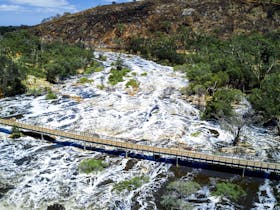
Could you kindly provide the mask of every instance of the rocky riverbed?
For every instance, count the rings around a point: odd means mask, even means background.
[[[36,97],[24,95],[0,100],[1,116],[19,115],[22,122],[42,125],[64,130],[84,132],[95,134],[105,137],[121,138],[125,140],[148,145],[156,145],[162,147],[177,147],[213,154],[218,154],[253,159],[276,161],[280,161],[280,144],[279,137],[270,130],[250,125],[244,126],[240,134],[240,144],[236,147],[231,146],[235,137],[234,128],[229,129],[214,122],[208,122],[200,119],[200,111],[192,104],[188,102],[182,97],[180,90],[189,84],[183,73],[177,72],[170,67],[160,65],[133,55],[97,52],[96,57],[102,53],[107,59],[102,62],[105,70],[87,75],[79,75],[68,79],[61,84],[54,85],[53,90],[58,98],[53,100],[47,100],[45,95]],[[229,174],[182,167],[178,169],[168,164],[144,160],[126,159],[92,151],[87,151],[72,147],[66,147],[30,137],[22,137],[18,139],[11,139],[8,134],[0,133],[0,209],[45,209],[55,203],[59,203],[67,209],[165,209],[162,203],[163,195],[167,193],[168,183],[175,181],[195,181],[201,186],[197,191],[183,198],[183,202],[190,204],[196,209],[270,209],[277,208],[279,202],[280,186],[278,182],[260,179],[248,178],[243,179],[239,176]],[[232,182],[240,186],[245,190],[247,195],[240,200],[234,201],[224,197],[212,195],[214,188],[218,182]],[[87,157],[102,160],[109,165],[105,170],[94,173],[86,174],[79,171],[78,164]],[[119,59],[123,60],[123,65],[130,70],[121,82],[113,86],[108,81],[111,70]],[[144,184],[134,189],[119,192],[113,189],[116,184],[134,177],[148,177]],[[245,102],[235,109],[240,116],[250,110],[250,105]],[[135,80],[139,86],[133,88],[126,84],[131,80]],[[82,77],[86,77],[90,82],[83,83],[79,82]],[[56,138],[60,141],[65,141],[65,139]]]

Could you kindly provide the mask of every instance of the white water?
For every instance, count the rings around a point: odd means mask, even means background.
[[[129,139],[140,143],[165,147],[183,147],[209,153],[217,152],[217,147],[231,145],[234,136],[231,132],[223,129],[217,124],[201,121],[198,110],[180,97],[180,89],[187,85],[187,81],[182,73],[174,72],[172,68],[159,65],[136,56],[111,53],[105,53],[108,59],[104,62],[105,70],[87,77],[94,80],[94,84],[77,84],[79,77],[74,77],[55,87],[59,98],[53,101],[46,101],[45,96],[35,97],[21,96],[0,101],[1,115],[23,114],[21,121],[67,130],[94,133],[104,136]],[[118,157],[110,157],[100,153],[85,151],[69,147],[57,147],[49,143],[27,137],[16,140],[9,139],[7,135],[1,134],[0,147],[0,182],[8,183],[14,186],[0,201],[0,208],[7,209],[45,209],[49,205],[56,202],[64,204],[67,209],[129,209],[134,206],[143,209],[156,209],[156,199],[154,194],[173,174],[169,171],[170,165],[138,160],[130,169],[125,170],[128,160]],[[249,126],[243,129],[241,136],[255,151],[259,159],[267,159],[269,152],[274,160],[280,160],[279,152],[271,152],[272,148],[280,148],[279,139],[268,132],[264,133],[261,129]],[[125,79],[125,81],[114,86],[108,84],[108,80],[111,64],[117,60],[119,55],[124,61],[124,65],[132,70]],[[110,164],[109,168],[96,174],[82,174],[78,172],[78,165],[81,160],[88,158],[102,158]],[[125,191],[119,194],[112,190],[113,184],[133,177],[142,175],[148,176],[151,180],[140,188],[130,192]],[[209,197],[208,201],[197,206],[198,209],[208,208],[213,209],[221,204],[219,198],[211,197],[207,186],[202,193],[205,197]],[[135,91],[124,86],[129,79],[136,79],[140,84],[139,90]],[[105,85],[105,90],[99,90],[98,85]],[[219,137],[214,136],[212,130],[218,131]],[[226,208],[230,209],[235,206],[228,203]],[[264,185],[265,189],[271,189],[271,185]],[[142,77],[141,73],[148,73]],[[62,97],[66,95],[73,98]],[[77,97],[81,98],[78,102]],[[136,73],[135,77],[132,72]]]

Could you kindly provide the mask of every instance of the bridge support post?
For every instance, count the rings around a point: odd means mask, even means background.
[[[176,167],[179,167],[179,159],[180,158],[176,157]]]
[[[44,140],[44,136],[41,132],[41,140]]]
[[[242,175],[243,178],[245,175],[245,168],[243,168]]]
[[[125,155],[126,160],[128,157],[128,152],[126,150]]]

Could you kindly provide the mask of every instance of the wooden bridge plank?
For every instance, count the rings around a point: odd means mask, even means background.
[[[61,131],[53,129],[46,127],[30,125],[12,120],[0,119],[0,124],[11,126],[16,126],[23,129],[30,130],[35,132],[40,133],[74,139],[80,141],[84,141],[99,144],[122,148],[130,150],[135,150],[160,154],[166,155],[170,155],[183,158],[192,159],[196,159],[196,161],[207,162],[214,162],[215,164],[231,166],[243,168],[257,168],[260,170],[271,170],[280,172],[280,163],[273,163],[240,159],[207,154],[197,152],[178,149],[170,148],[162,148],[153,146],[143,145],[113,140],[103,139],[94,137],[89,134],[83,133],[74,133],[67,131]]]

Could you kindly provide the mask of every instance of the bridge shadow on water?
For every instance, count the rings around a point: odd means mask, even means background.
[[[198,161],[179,158],[173,157],[164,157],[158,154],[150,154],[141,152],[133,151],[127,151],[121,148],[115,149],[109,149],[101,148],[97,146],[86,146],[76,142],[70,141],[59,141],[49,136],[44,135],[44,140],[54,143],[56,147],[73,147],[85,150],[93,151],[102,153],[115,156],[119,156],[132,158],[144,160],[154,161],[156,162],[175,165],[179,167],[188,167],[192,168],[203,169],[211,171],[218,171],[232,174],[236,174],[242,176],[243,170],[239,168],[218,165],[205,163]],[[243,176],[263,178],[267,179],[280,180],[280,176],[275,173],[270,173],[261,171],[251,170],[246,169]],[[41,138],[41,134],[37,134],[36,138]],[[31,136],[36,137],[33,135],[37,133],[35,133]],[[26,133],[30,133],[32,132],[24,132]]]
[[[273,172],[270,173],[261,171],[253,170],[246,169],[245,173],[242,169],[233,167],[226,166],[216,165],[212,163],[210,164],[196,160],[191,159],[172,157],[165,157],[159,154],[151,154],[145,153],[138,151],[127,151],[121,148],[113,149],[107,149],[96,146],[86,146],[76,142],[70,141],[59,141],[52,137],[47,135],[43,135],[43,139],[54,144],[54,147],[73,147],[85,150],[93,151],[115,156],[119,156],[152,161],[162,163],[175,165],[179,167],[188,167],[192,168],[203,169],[211,171],[218,171],[233,174],[241,175],[244,173],[244,176],[252,177],[256,177],[269,179],[280,180],[280,175]],[[38,133],[27,131],[22,131],[23,135],[30,136],[37,139],[41,139],[42,135]],[[2,132],[9,134],[8,130],[0,130]]]

